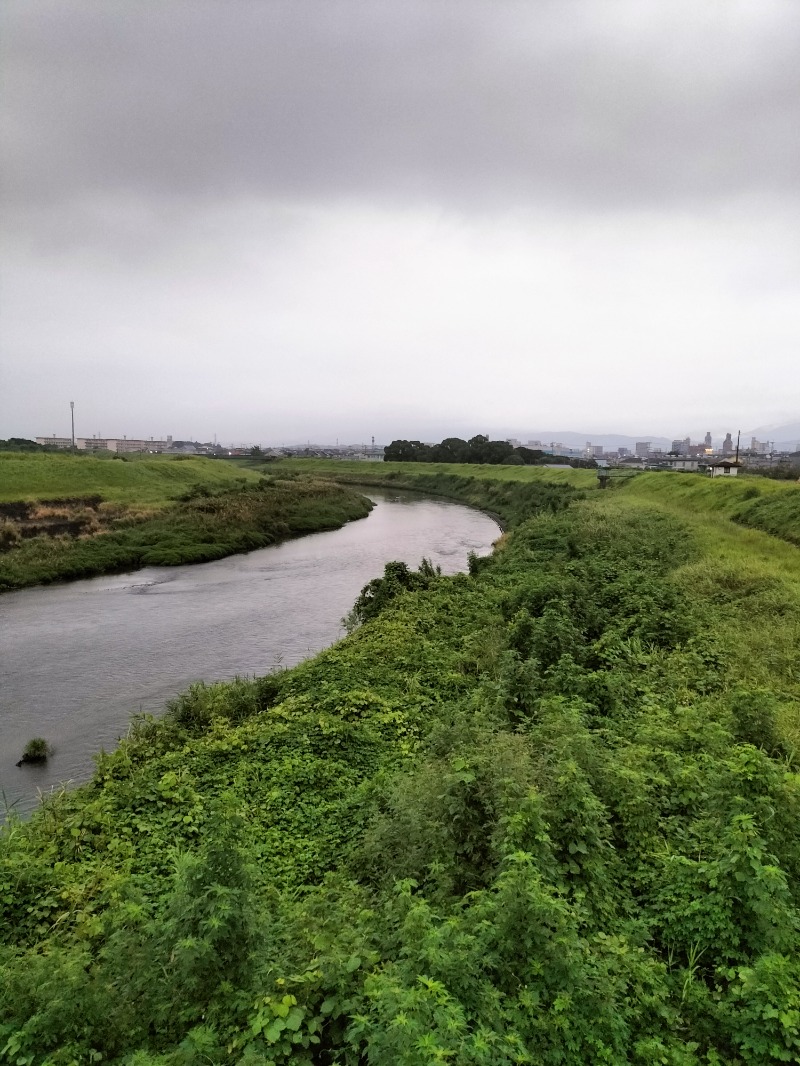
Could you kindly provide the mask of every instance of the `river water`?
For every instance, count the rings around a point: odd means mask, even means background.
[[[7,806],[24,815],[37,805],[40,793],[65,782],[79,783],[91,776],[95,751],[113,748],[135,712],[159,713],[167,700],[198,679],[209,681],[264,673],[296,664],[343,637],[341,622],[366,581],[382,574],[385,562],[396,558],[416,567],[424,555],[448,574],[466,570],[468,553],[487,554],[500,529],[487,515],[457,504],[409,493],[389,494],[365,489],[376,505],[370,516],[332,532],[315,534],[249,553],[201,565],[153,568],[0,595],[0,823]],[[45,766],[15,766],[28,739],[43,735],[55,750]]]

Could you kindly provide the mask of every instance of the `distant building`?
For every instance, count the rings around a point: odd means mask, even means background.
[[[665,458],[662,462],[671,469],[677,471],[682,471],[697,472],[700,460],[696,457],[692,457],[683,455]]]
[[[630,456],[619,459],[618,467],[629,469],[645,469],[646,463],[646,458],[639,456]]]
[[[649,454],[651,450],[651,442],[636,442],[635,447],[635,453],[637,457],[646,458]]]
[[[731,432],[727,433],[722,445],[721,449],[722,455],[731,455],[734,451]]]
[[[585,456],[585,452],[581,449],[571,448],[560,442],[550,442],[550,444],[542,447],[542,449],[545,453],[568,458],[579,458]]]
[[[49,437],[35,437],[36,443],[47,447],[61,449],[71,449],[72,445],[72,437],[57,437],[53,435]]]
[[[116,452],[121,453],[146,452],[162,452],[171,448],[173,443],[173,439],[171,435],[164,440],[157,440],[151,437],[149,440],[124,438],[116,441]]]
[[[724,458],[715,462],[709,463],[709,470],[712,477],[727,476],[725,477],[737,476],[742,465],[738,460],[732,459]]]
[[[98,436],[88,437],[75,437],[75,448],[82,451],[93,451],[121,453],[150,452],[162,452],[172,449],[173,439],[171,435],[164,440],[148,439],[108,438]],[[37,437],[36,442],[52,448],[69,449],[73,446],[71,438],[53,437]]]
[[[688,455],[691,444],[689,437],[681,440],[677,439],[672,441],[671,452],[680,455]]]

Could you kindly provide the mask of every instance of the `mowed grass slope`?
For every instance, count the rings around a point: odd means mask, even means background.
[[[153,507],[164,507],[179,496],[201,486],[216,491],[258,481],[259,473],[221,461],[198,457],[96,458],[66,454],[0,453],[0,502],[25,501],[78,496],[99,495],[106,501]]]
[[[800,484],[754,476],[712,479],[694,474],[665,472],[661,473],[643,473],[625,482],[619,489],[627,496],[647,501],[680,516],[715,516],[760,529],[800,546]]]
[[[428,477],[444,475],[516,483],[539,483],[564,484],[583,489],[597,486],[596,473],[592,470],[576,469],[566,466],[556,468],[510,465],[382,462],[345,462],[338,460],[293,459],[281,461],[276,467],[287,470],[304,471],[322,475],[335,474],[338,480],[358,481],[365,484],[386,480],[397,480],[407,477]]]

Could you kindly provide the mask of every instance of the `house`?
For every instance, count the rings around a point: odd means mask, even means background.
[[[695,456],[681,455],[674,456],[670,455],[664,460],[662,464],[673,470],[697,472],[699,464],[699,458]]]
[[[712,477],[725,476],[737,476],[742,465],[737,459],[722,458],[724,459],[709,464],[709,470]]]

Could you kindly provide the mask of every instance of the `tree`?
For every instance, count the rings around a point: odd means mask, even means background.
[[[434,458],[436,462],[457,463],[468,463],[470,460],[470,445],[464,439],[452,437],[454,438],[447,438],[433,448]]]

